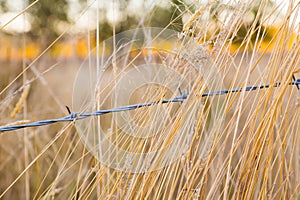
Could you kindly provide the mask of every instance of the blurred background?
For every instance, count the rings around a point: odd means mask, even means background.
[[[89,50],[94,48],[96,43],[96,30],[98,25],[99,31],[98,31],[100,41],[106,39],[116,33],[142,26],[161,27],[166,27],[178,31],[182,31],[183,26],[188,20],[197,8],[202,4],[211,4],[210,9],[205,10],[203,16],[211,19],[208,29],[212,33],[218,31],[218,26],[228,23],[228,12],[234,13],[234,7],[239,6],[231,1],[222,0],[211,1],[201,0],[203,1],[188,0],[148,0],[144,1],[134,0],[92,1],[94,0],[59,0],[54,2],[41,0],[37,1],[31,0],[0,0],[0,62],[17,62],[23,60],[32,60],[54,41],[57,40],[50,50],[47,54],[52,59],[72,59],[76,58],[83,59],[87,57]],[[288,1],[276,0],[268,0],[269,12],[273,12],[273,7],[279,6],[271,19],[263,19],[263,15],[257,26],[263,23],[268,27],[273,27],[281,23],[284,19],[284,13],[288,8]],[[252,9],[245,16],[245,26],[241,27],[237,38],[235,42],[239,43],[256,17],[261,0],[254,0]],[[199,31],[207,31],[206,28],[199,27]],[[271,36],[267,34],[265,38],[270,40]],[[208,27],[206,23],[203,27]],[[21,12],[26,8],[25,12]],[[273,32],[271,28],[269,32]]]
[[[97,25],[99,28],[99,35],[100,41],[106,39],[116,33],[143,25],[143,26],[166,27],[172,21],[170,28],[180,31],[182,28],[182,16],[180,16],[180,10],[189,7],[191,10],[196,9],[187,1],[176,1],[178,0],[156,2],[150,1],[123,0],[121,1],[102,1],[66,0],[50,1],[16,0],[12,1],[6,0],[0,0],[0,26],[4,26],[0,32],[0,60],[7,62],[14,62],[22,60],[24,55],[29,60],[33,59],[62,34],[62,37],[51,48],[48,54],[52,58],[57,59],[86,58],[89,50],[95,47]],[[26,45],[22,48],[24,37],[20,37],[25,34]],[[32,6],[22,13],[22,10],[29,6]],[[8,21],[9,25],[5,25]],[[14,20],[9,22],[12,18]]]

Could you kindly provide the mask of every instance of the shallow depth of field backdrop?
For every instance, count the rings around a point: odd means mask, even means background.
[[[72,112],[90,112],[99,109],[109,109],[116,106],[155,101],[155,106],[76,121],[0,133],[0,199],[300,199],[300,92],[296,86],[288,85],[294,78],[300,78],[300,2],[296,0],[252,0],[248,1],[220,0],[213,1],[175,0],[140,1],[136,0],[61,0],[57,1],[37,0],[0,0],[0,127],[15,124],[21,124],[39,120],[57,118],[69,115],[68,106]],[[91,147],[89,134],[96,137],[102,134],[125,152],[134,152],[142,157],[154,151],[149,170],[139,170],[140,164],[131,158],[98,144],[99,138],[93,138]],[[282,86],[247,92],[231,93],[217,97],[199,98],[203,93],[216,90],[266,84],[273,85],[280,81]],[[161,101],[188,93],[188,99],[181,103],[171,103],[161,105]],[[174,152],[170,155],[160,150],[175,144]],[[143,83],[140,87],[130,88],[131,83]],[[146,35],[150,31],[155,32],[157,37]],[[138,43],[137,39],[143,38],[143,44]],[[97,71],[97,65],[106,67]],[[123,47],[130,43],[129,51]],[[121,166],[114,165],[118,161],[122,161]],[[118,71],[122,62],[124,70]],[[106,161],[98,151],[107,156]],[[158,71],[163,65],[167,70]],[[179,136],[185,138],[173,142]],[[129,91],[131,96],[124,100]],[[151,136],[142,138],[143,133]]]

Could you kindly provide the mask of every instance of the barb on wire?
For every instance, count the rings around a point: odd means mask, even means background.
[[[147,107],[152,106],[156,104],[161,104],[178,102],[182,102],[188,98],[188,94],[182,94],[179,96],[171,99],[159,101],[153,101],[145,103],[136,104],[109,109],[105,110],[101,110],[89,113],[80,113],[78,112],[70,113],[70,115],[61,118],[53,119],[43,120],[30,123],[16,125],[8,126],[4,126],[0,127],[0,132],[10,131],[30,127],[34,127],[47,125],[60,122],[66,122],[70,121],[81,120],[89,117],[98,116],[110,113],[126,111],[137,109],[143,107]],[[268,88],[272,86],[275,87],[279,87],[282,83],[278,82],[273,85],[268,84],[257,86],[248,86],[244,88],[235,88],[230,90],[226,90],[212,91],[205,93],[201,94],[201,97],[204,97],[220,95],[245,91],[255,91],[253,90]],[[299,84],[300,86],[300,79],[296,80],[293,76],[293,81],[288,84],[291,85],[295,85],[300,92]]]

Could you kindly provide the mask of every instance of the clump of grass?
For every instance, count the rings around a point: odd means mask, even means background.
[[[182,104],[159,106],[147,109],[141,109],[130,113],[138,123],[154,131],[160,128],[161,132],[153,138],[141,140],[121,133],[108,118],[91,121],[87,134],[97,132],[100,125],[112,130],[106,136],[115,144],[128,151],[145,152],[158,149],[172,141],[176,131],[189,135],[190,145],[186,153],[170,164],[156,170],[138,173],[119,171],[104,165],[93,155],[72,126],[73,124],[44,127],[28,130],[27,142],[22,143],[21,130],[14,133],[1,134],[0,169],[0,196],[9,199],[24,198],[25,182],[31,184],[26,196],[35,199],[45,198],[66,199],[217,199],[292,199],[299,198],[300,174],[299,158],[300,154],[300,137],[298,133],[300,128],[299,93],[296,88],[288,85],[294,75],[299,77],[300,54],[299,41],[292,15],[300,6],[289,0],[290,8],[286,15],[283,15],[284,21],[270,33],[264,23],[277,13],[279,8],[274,6],[268,14],[268,0],[263,0],[258,4],[254,1],[242,4],[195,4],[196,11],[183,10],[182,15],[190,15],[184,26],[183,35],[188,35],[191,41],[196,41],[199,46],[198,51],[185,51],[181,54],[172,55],[170,59],[162,59],[167,56],[160,52],[152,54],[152,58],[173,66],[185,77],[192,77],[193,83],[189,93],[195,96],[206,91],[214,85],[230,88],[281,82],[281,87],[249,92],[231,93],[221,98],[211,97],[203,99],[190,97]],[[101,108],[111,108],[105,101],[112,101],[114,95],[109,84],[113,84],[125,73],[112,70],[107,74],[105,87],[91,90],[100,96],[94,103]],[[136,90],[136,99],[131,99],[132,102],[139,101],[160,100],[172,95],[164,88],[159,89],[145,86],[146,95]],[[38,98],[33,97],[27,101],[34,106],[27,110],[27,116],[36,116],[42,109],[35,110],[34,105],[41,103]],[[133,54],[130,65],[137,66],[150,52]],[[205,66],[208,72],[196,77],[190,65]],[[253,9],[256,13],[250,23],[245,22],[244,15]],[[61,108],[60,101],[46,101],[48,107]],[[27,98],[25,88],[17,107],[21,107],[23,100]],[[213,109],[219,106],[224,106],[217,112],[220,116],[214,115]],[[135,128],[135,134],[145,133],[143,128]],[[159,125],[151,122],[150,118],[162,121]],[[112,153],[112,160],[124,159]],[[161,110],[166,111],[167,117],[161,118]],[[27,158],[23,152],[25,144],[28,150]],[[166,77],[166,83],[172,83],[172,77]],[[92,135],[92,141],[97,144],[98,139]],[[64,80],[64,77],[56,77],[56,81]],[[152,165],[159,165],[159,158]],[[119,61],[115,58],[113,68]],[[203,143],[208,136],[206,147]],[[213,68],[215,74],[209,74]],[[178,143],[178,149],[184,144]],[[192,132],[186,127],[193,127]],[[45,114],[54,110],[48,109]],[[245,33],[240,39],[241,32]],[[33,94],[35,89],[30,89]],[[24,161],[29,157],[29,162]]]

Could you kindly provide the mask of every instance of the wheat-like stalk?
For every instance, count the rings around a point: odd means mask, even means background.
[[[22,93],[20,98],[14,108],[10,115],[12,117],[10,118],[15,118],[18,113],[19,113],[23,106],[25,101],[26,101],[28,95],[30,90],[30,85],[26,85],[28,86],[25,86]]]

